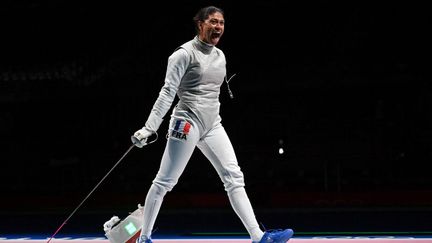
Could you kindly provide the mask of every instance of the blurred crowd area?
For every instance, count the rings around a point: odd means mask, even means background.
[[[334,205],[338,206],[375,205],[431,206],[432,199],[427,196],[432,188],[432,178],[428,169],[432,156],[432,104],[429,65],[430,40],[425,30],[428,16],[422,6],[378,6],[372,9],[365,5],[348,4],[335,8],[322,2],[313,7],[294,5],[286,9],[278,7],[279,1],[253,1],[245,5],[223,2],[220,6],[226,10],[227,28],[220,46],[227,57],[228,76],[237,74],[230,84],[235,99],[230,99],[225,84],[220,88],[222,122],[230,137],[253,199],[258,205],[269,206]],[[60,205],[65,198],[84,195],[104,176],[130,145],[130,137],[134,131],[142,127],[163,84],[167,57],[179,45],[194,36],[192,17],[198,8],[208,3],[186,1],[172,6],[159,6],[152,11],[147,7],[60,3],[3,3],[0,78],[0,102],[1,192],[12,199],[9,206],[19,205],[22,195],[33,195],[42,204],[55,198]],[[117,195],[128,202],[143,198],[158,169],[165,143],[165,135],[169,118],[168,113],[159,131],[159,141],[147,147],[133,150],[102,186],[100,195],[107,198]],[[170,205],[176,206],[186,202],[225,204],[218,196],[224,194],[222,183],[206,158],[197,150],[174,191]]]

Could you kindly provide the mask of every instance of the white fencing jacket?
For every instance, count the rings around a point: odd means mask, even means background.
[[[200,41],[197,35],[195,38],[185,43],[176,49],[169,57],[166,73],[165,82],[146,122],[146,127],[153,131],[157,131],[164,117],[170,108],[177,93],[179,101],[174,110],[172,115],[178,117],[182,117],[194,124],[200,125],[203,131],[207,131],[220,121],[219,110],[220,104],[219,100],[220,88],[226,75],[226,61],[224,53],[216,47]]]

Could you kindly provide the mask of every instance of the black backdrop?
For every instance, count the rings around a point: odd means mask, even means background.
[[[232,1],[182,1],[146,4],[118,3],[89,3],[58,1],[8,3],[1,3],[0,124],[2,214],[23,222],[31,215],[44,222],[45,227],[37,230],[48,233],[75,207],[129,147],[131,134],[143,125],[163,83],[167,58],[176,47],[194,37],[192,17],[200,7],[213,4],[225,10],[226,30],[219,46],[226,54],[228,75],[237,74],[230,85],[236,98],[230,99],[224,84],[220,97],[223,123],[231,139],[246,179],[246,187],[259,215],[265,217],[265,210],[277,208],[281,212],[303,209],[341,208],[382,209],[429,211],[432,201],[430,194],[432,183],[429,169],[432,136],[431,109],[429,14],[425,6],[403,3],[378,4],[361,1],[342,3],[321,1],[295,4],[282,1],[250,1],[243,3]],[[129,211],[142,201],[157,171],[164,146],[168,115],[160,129],[158,142],[142,149],[134,149],[125,160],[100,187],[77,215],[100,213],[106,219],[114,211]],[[195,208],[229,208],[222,184],[208,162],[197,150],[179,183],[166,200],[162,213]],[[26,230],[36,227],[29,222]],[[3,231],[19,230],[12,226]],[[295,217],[290,223],[296,225]]]

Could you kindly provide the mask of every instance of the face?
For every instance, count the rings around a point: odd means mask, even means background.
[[[199,38],[200,40],[209,44],[216,45],[219,41],[224,31],[224,19],[223,15],[219,12],[216,12],[210,15],[209,15],[207,19],[203,22],[199,22]]]

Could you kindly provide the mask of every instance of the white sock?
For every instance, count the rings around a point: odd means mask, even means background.
[[[161,187],[159,186],[155,186],[153,183],[150,188],[146,197],[144,208],[144,217],[142,229],[141,234],[141,236],[145,236],[146,238],[150,238],[154,224],[160,209],[164,197],[167,191]]]
[[[251,237],[252,241],[256,242],[260,241],[264,233],[259,227],[258,223],[255,217],[252,206],[244,188],[245,187],[238,187],[228,192],[229,199],[234,210],[241,220],[245,227]]]

